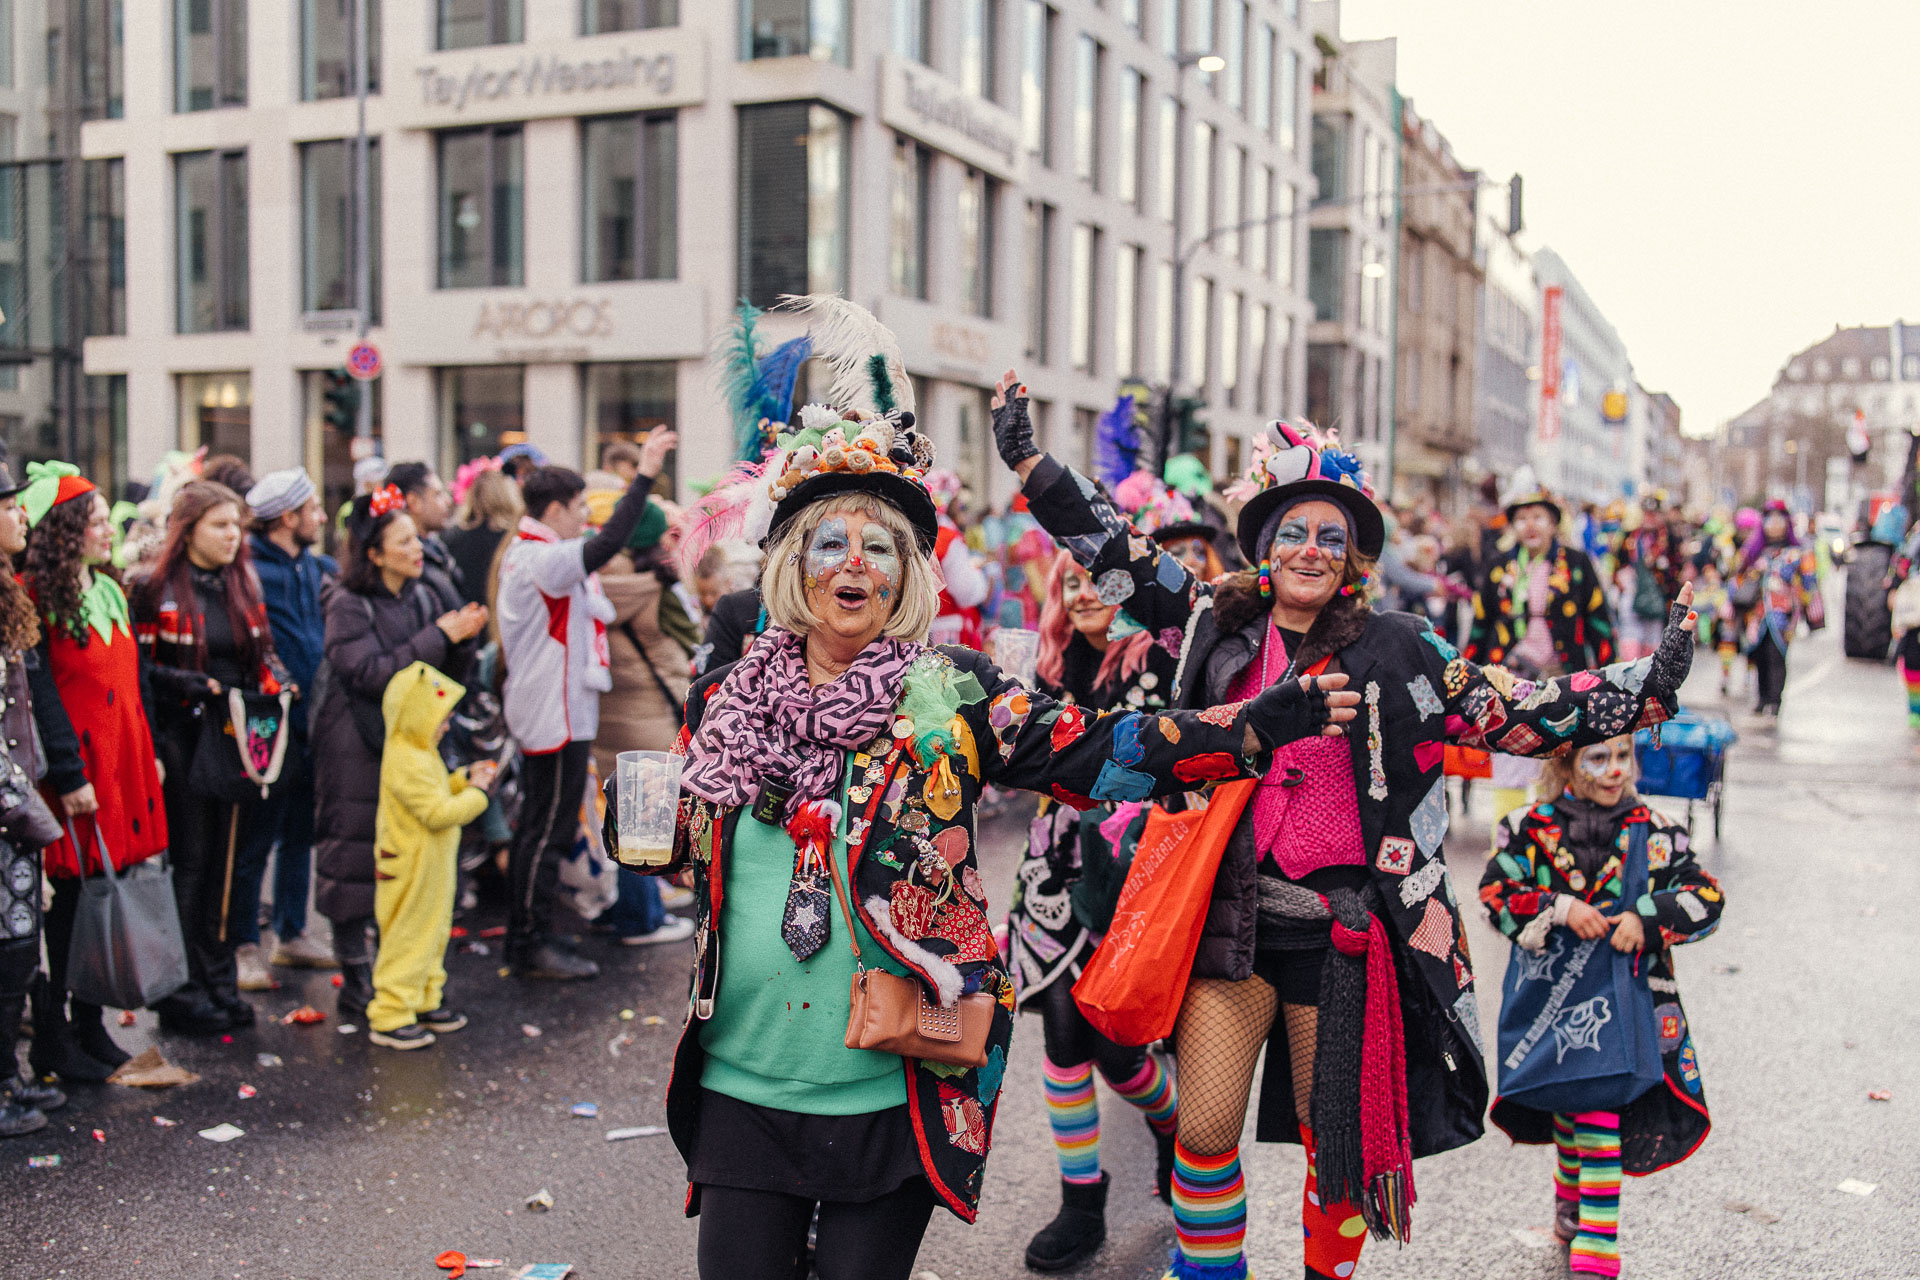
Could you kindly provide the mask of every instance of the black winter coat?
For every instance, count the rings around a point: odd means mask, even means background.
[[[374,839],[384,727],[381,699],[395,674],[418,659],[459,680],[470,660],[471,644],[453,645],[434,621],[444,611],[434,591],[421,580],[409,582],[397,596],[380,589],[376,595],[360,595],[331,580],[323,590],[325,653],[310,738],[315,769],[317,908],[331,920],[354,920],[374,915],[375,879]]]

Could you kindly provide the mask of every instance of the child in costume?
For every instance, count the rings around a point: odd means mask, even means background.
[[[1541,775],[1537,802],[1504,818],[1497,827],[1496,850],[1481,883],[1480,896],[1493,924],[1526,953],[1538,955],[1577,939],[1607,937],[1618,952],[1644,951],[1666,1079],[1618,1112],[1549,1113],[1496,1097],[1490,1116],[1516,1143],[1555,1144],[1555,1235],[1569,1246],[1569,1268],[1575,1274],[1616,1276],[1621,1272],[1617,1238],[1621,1173],[1642,1176],[1684,1161],[1705,1140],[1710,1124],[1696,1052],[1679,998],[1669,947],[1704,937],[1716,928],[1724,903],[1718,883],[1693,860],[1686,824],[1672,822],[1641,803],[1633,787],[1636,760],[1630,733],[1549,760]],[[1647,824],[1648,891],[1634,904],[1620,904],[1623,864],[1635,824]]]
[[[439,1033],[457,1031],[467,1023],[465,1015],[443,1008],[444,962],[456,893],[460,828],[482,815],[497,766],[486,760],[467,770],[448,771],[436,747],[466,689],[424,662],[415,661],[391,679],[382,701],[388,732],[382,762],[376,833],[376,915],[381,941],[373,974],[374,997],[368,1006],[369,1039],[398,1051],[428,1047]]]

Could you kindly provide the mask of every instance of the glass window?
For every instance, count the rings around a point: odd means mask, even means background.
[[[1207,385],[1212,316],[1213,281],[1195,275],[1188,282],[1187,340],[1188,344],[1186,379],[1195,389],[1204,389]]]
[[[1188,236],[1196,238],[1203,236],[1215,228],[1214,180],[1216,131],[1213,125],[1205,121],[1195,121],[1193,130],[1191,168],[1189,175],[1191,203],[1189,209]]]
[[[1161,102],[1160,121],[1158,132],[1158,188],[1157,211],[1162,220],[1171,221],[1174,215],[1178,176],[1176,169],[1177,134],[1180,110],[1178,102],[1172,97],[1164,97]]]
[[[229,372],[182,374],[178,378],[180,448],[190,452],[205,446],[210,455],[231,454],[245,461],[251,461],[251,375],[244,371]]]
[[[742,0],[742,60],[799,56],[850,65],[851,53],[849,37],[848,0]]]
[[[437,0],[436,31],[436,49],[453,50],[492,45],[519,43],[524,39],[522,0]]]
[[[997,99],[996,55],[997,51],[999,0],[962,0],[959,71],[962,91],[990,101]]]
[[[1121,0],[1120,9],[1122,20],[1127,27],[1137,35],[1142,32],[1142,0]]]
[[[177,309],[178,332],[185,333],[246,329],[249,324],[248,214],[248,171],[245,151],[181,153],[175,156]]]
[[[1251,73],[1252,104],[1252,124],[1261,131],[1270,131],[1272,126],[1274,98],[1274,51],[1276,36],[1272,26],[1262,23],[1254,33],[1252,49],[1254,61]]]
[[[958,226],[963,302],[969,314],[984,317],[993,316],[994,234],[998,184],[984,173],[969,169],[964,177],[960,194]]]
[[[840,291],[846,287],[848,204],[848,126],[844,117],[827,107],[806,103],[783,103],[740,108],[739,183],[739,276],[741,292],[757,306],[772,306],[779,295]]]
[[[1090,36],[1081,35],[1076,42],[1075,71],[1075,94],[1073,124],[1074,144],[1074,171],[1077,178],[1098,186],[1099,122],[1098,102],[1102,49]]]
[[[1242,204],[1242,190],[1245,166],[1245,150],[1237,145],[1227,148],[1226,160],[1222,178],[1218,216],[1219,225],[1225,229],[1214,244],[1214,248],[1226,257],[1237,259],[1241,256],[1243,243],[1240,225],[1245,220]]]
[[[902,57],[923,64],[930,63],[931,0],[891,0],[892,16],[893,50]]]
[[[1252,398],[1250,407],[1255,414],[1264,415],[1268,413],[1269,370],[1271,355],[1267,348],[1267,337],[1269,329],[1271,309],[1266,303],[1250,307],[1247,319],[1247,355],[1251,368]]]
[[[1345,119],[1315,115],[1312,127],[1312,171],[1318,185],[1315,203],[1341,200],[1347,195],[1344,183],[1345,168],[1346,124]]]
[[[124,47],[123,24],[124,0],[76,0],[69,8],[77,14],[73,37],[76,44],[72,51],[78,67],[81,119],[86,120],[124,117]]]
[[[247,0],[174,0],[174,30],[175,111],[188,112],[245,104],[247,95]]]
[[[677,365],[671,361],[596,363],[583,365],[586,434],[583,444],[583,456],[590,464],[598,462],[607,446],[622,442],[639,442],[657,428],[677,428]],[[661,498],[671,499],[675,492],[674,456],[670,454],[653,492]]]
[[[1135,246],[1122,246],[1115,257],[1114,342],[1114,356],[1115,372],[1125,379],[1136,376],[1140,367],[1138,344],[1139,277],[1143,250]]]
[[[1295,280],[1298,233],[1295,216],[1297,209],[1297,190],[1291,183],[1284,183],[1277,190],[1278,201],[1275,213],[1282,216],[1276,218],[1276,245],[1273,276],[1277,283],[1290,288]]]
[[[890,209],[890,278],[893,292],[906,297],[922,299],[927,298],[927,266],[926,262],[930,153],[905,137],[896,137],[893,158]]]
[[[1070,362],[1075,369],[1091,373],[1094,368],[1093,337],[1093,318],[1096,311],[1095,281],[1099,236],[1099,229],[1087,224],[1076,224],[1073,229],[1070,250],[1069,346]]]
[[[1155,380],[1163,383],[1171,381],[1172,361],[1172,306],[1174,274],[1171,262],[1163,260],[1156,263],[1153,374]]]
[[[302,99],[308,101],[355,96],[355,57],[354,0],[301,0]],[[368,46],[368,93],[379,93],[381,39],[380,0],[365,0],[367,8]]]
[[[1029,201],[1026,209],[1027,327],[1026,358],[1045,364],[1049,359],[1047,325],[1049,314],[1049,284],[1051,272],[1050,246],[1054,213],[1051,207],[1037,201]]]
[[[438,136],[439,288],[456,288],[520,285],[523,277],[523,159],[521,126],[509,125],[443,132]]]
[[[1280,63],[1281,77],[1276,92],[1279,127],[1278,142],[1283,151],[1297,153],[1297,126],[1301,63],[1300,54],[1290,49]]]
[[[1224,94],[1229,107],[1244,113],[1246,105],[1246,42],[1249,14],[1245,0],[1228,0],[1226,7],[1226,25],[1222,51],[1227,63],[1224,75]]]
[[[1046,165],[1051,165],[1050,128],[1052,112],[1050,70],[1053,12],[1042,0],[1027,0],[1022,37],[1023,56],[1021,106],[1023,138],[1027,150]]]
[[[1192,17],[1187,43],[1191,50],[1203,52],[1216,52],[1216,33],[1214,7],[1216,0],[1197,0],[1192,9]],[[1210,89],[1215,88],[1217,80],[1216,73],[1200,71],[1197,73],[1200,84]]]
[[[76,462],[87,476],[111,497],[121,496],[128,474],[128,407],[126,374],[86,375],[81,380],[80,434]],[[16,463],[24,468],[25,460],[16,455]]]
[[[1239,407],[1240,362],[1239,346],[1242,298],[1238,292],[1229,291],[1224,294],[1220,319],[1220,380],[1228,407]]]
[[[1340,377],[1342,347],[1336,344],[1309,343],[1307,355],[1306,386],[1306,415],[1310,421],[1318,423],[1335,423],[1343,420],[1344,400]]]
[[[126,333],[125,221],[127,215],[123,160],[117,158],[84,161],[83,175],[83,309],[86,336]],[[121,393],[124,400],[124,380]]]
[[[303,144],[300,148],[302,197],[303,308],[309,311],[355,308],[355,140],[341,139]],[[380,322],[381,252],[379,138],[368,138],[370,285],[372,323]]]
[[[581,0],[581,32],[586,35],[677,26],[679,22],[680,0]]]
[[[1138,205],[1140,198],[1139,178],[1141,138],[1140,125],[1146,88],[1144,76],[1135,68],[1127,67],[1123,72],[1119,95],[1119,136],[1117,154],[1116,196],[1124,202]]]
[[[446,367],[439,370],[439,400],[441,423],[439,450],[439,470],[442,475],[453,476],[461,465],[478,458],[496,455],[504,446],[527,441],[524,411],[524,366],[512,365]]]
[[[1169,57],[1176,57],[1181,51],[1181,0],[1160,0],[1162,51]]]
[[[1316,320],[1338,320],[1342,318],[1347,232],[1343,229],[1316,228],[1310,232],[1308,294],[1313,305]]]
[[[1270,246],[1275,232],[1274,225],[1270,218],[1270,199],[1273,177],[1271,168],[1264,165],[1253,165],[1246,194],[1246,220],[1250,224],[1247,230],[1245,265],[1258,276],[1267,274],[1270,258]]]
[[[1424,307],[1424,294],[1426,285],[1422,242],[1412,241],[1406,245],[1405,252],[1406,271],[1404,296],[1409,314],[1419,315]]]
[[[586,282],[674,278],[677,274],[677,117],[672,113],[645,115],[632,114],[582,120],[583,188],[582,280]]]
[[[0,0],[0,87],[9,89],[15,87],[14,60],[14,26],[15,8],[13,0]]]

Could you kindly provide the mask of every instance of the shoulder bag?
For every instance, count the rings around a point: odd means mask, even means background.
[[[92,823],[103,874],[93,878],[86,875],[86,852],[70,819],[66,824],[82,879],[67,960],[67,987],[76,1000],[120,1009],[144,1008],[185,986],[189,976],[168,857],[164,854],[145,859],[117,875],[97,823]]]
[[[271,695],[228,688],[225,701],[201,705],[199,733],[188,770],[188,788],[199,794],[230,804],[265,798],[281,773],[289,730],[290,692]]]

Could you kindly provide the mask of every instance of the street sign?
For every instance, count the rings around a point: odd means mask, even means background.
[[[357,380],[369,381],[379,376],[382,368],[382,360],[377,348],[370,343],[362,342],[355,345],[347,355],[346,366],[349,374]]]

